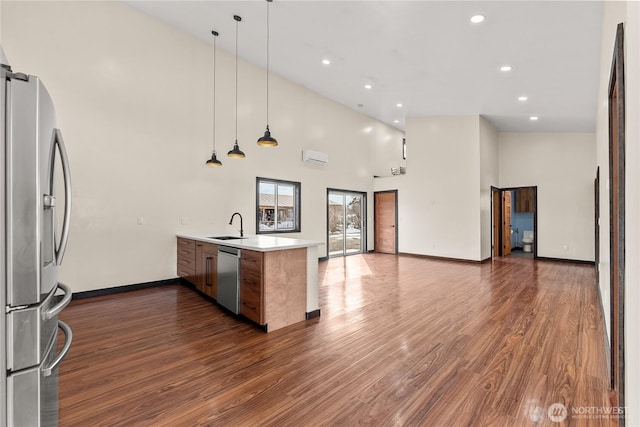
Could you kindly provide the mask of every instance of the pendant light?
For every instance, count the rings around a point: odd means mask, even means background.
[[[213,148],[212,155],[210,159],[206,161],[206,166],[222,166],[222,162],[218,160],[216,156],[215,139],[215,135],[216,127],[215,129],[216,106],[215,102],[216,90],[216,43],[217,37],[219,33],[215,31],[212,31],[212,35],[214,36],[213,51],[213,90],[214,94],[213,99]]]
[[[261,146],[274,147],[278,145],[277,140],[271,136],[269,125],[269,43],[270,39],[269,16],[269,4],[274,0],[266,0],[267,4],[266,10],[267,22],[267,34],[266,43],[267,47],[266,52],[266,114],[267,122],[266,129],[264,135],[257,140],[257,144]]]
[[[238,144],[238,122],[237,118],[238,112],[238,30],[239,22],[243,19],[239,16],[234,14],[234,19],[236,22],[236,30],[235,53],[235,142],[232,150],[227,153],[228,157],[235,158],[244,158],[245,156],[244,152],[241,151]]]

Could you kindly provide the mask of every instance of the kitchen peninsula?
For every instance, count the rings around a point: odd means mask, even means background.
[[[281,328],[319,315],[318,290],[318,259],[317,248],[322,242],[271,236],[229,236],[221,234],[209,233],[205,234],[177,234],[177,275],[195,286],[197,290],[210,297],[236,314],[240,314],[270,332]],[[237,272],[232,289],[229,284],[228,258],[237,259],[231,269]]]

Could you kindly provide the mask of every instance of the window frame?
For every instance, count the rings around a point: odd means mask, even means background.
[[[256,234],[271,234],[292,233],[301,232],[301,184],[300,182],[260,177],[256,177],[256,213],[255,218]],[[293,187],[293,216],[294,226],[290,229],[277,229],[279,207],[277,201],[277,189],[279,185],[287,185]],[[260,187],[261,183],[275,184],[276,194],[274,194],[274,210],[275,214],[273,230],[261,230],[260,227]]]

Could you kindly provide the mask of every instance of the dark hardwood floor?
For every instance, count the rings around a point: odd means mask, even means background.
[[[172,285],[72,302],[60,317],[74,329],[74,345],[60,369],[60,426],[314,426],[318,425],[471,426],[511,426],[616,425],[615,420],[574,416],[571,407],[610,407],[602,321],[593,266],[511,258],[481,264],[461,263],[391,255],[371,254],[333,259],[319,263],[321,317],[266,334],[250,324],[236,319],[186,286]],[[564,403],[570,414],[563,423],[551,422],[546,409],[555,402]]]

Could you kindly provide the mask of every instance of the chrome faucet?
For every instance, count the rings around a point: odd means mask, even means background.
[[[234,217],[237,215],[240,217],[241,224],[240,227],[241,227],[239,231],[240,231],[240,237],[243,237],[243,219],[241,214],[237,212],[234,212],[230,220],[229,225],[232,225]]]

